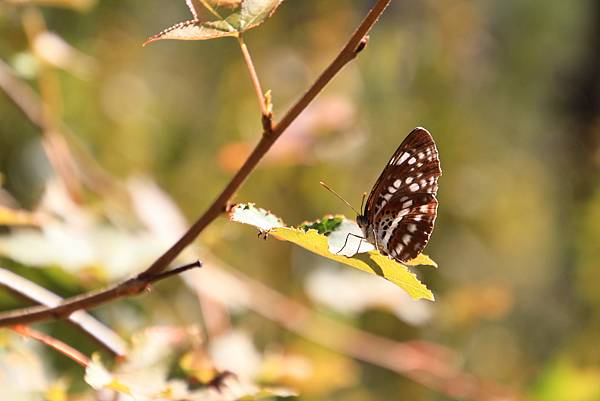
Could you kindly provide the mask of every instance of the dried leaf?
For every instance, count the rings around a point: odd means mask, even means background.
[[[245,0],[210,2],[206,0],[200,1],[216,19],[208,21],[199,20],[197,11],[189,1],[187,3],[193,15],[193,19],[176,24],[149,38],[143,45],[147,45],[152,42],[165,39],[178,40],[205,40],[238,35],[259,25],[272,15],[283,0]],[[222,13],[217,12],[211,3],[221,8]]]

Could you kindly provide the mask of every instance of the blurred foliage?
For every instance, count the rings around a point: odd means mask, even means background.
[[[368,274],[350,277],[324,259],[284,242],[258,240],[254,231],[220,218],[201,235],[199,258],[213,257],[282,293],[344,323],[395,340],[427,340],[448,346],[459,355],[463,368],[477,376],[515,389],[534,401],[599,399],[600,275],[600,76],[600,7],[597,2],[424,0],[392,3],[371,35],[368,48],[341,72],[280,139],[233,200],[268,206],[291,225],[342,210],[340,201],[319,187],[319,181],[329,182],[354,205],[371,186],[393,150],[414,126],[425,126],[437,141],[444,173],[440,180],[439,217],[427,251],[442,267],[417,270],[418,276],[436,295],[436,302],[397,300],[402,309],[382,300],[389,283]],[[8,96],[0,93],[0,219],[14,226],[2,229],[0,264],[64,297],[96,288],[142,270],[168,247],[187,225],[178,208],[190,221],[199,215],[212,201],[257,142],[262,129],[259,109],[236,42],[232,39],[203,42],[159,42],[143,49],[141,45],[152,33],[191,17],[184,1],[150,0],[0,0],[0,59],[43,100],[51,128],[62,136],[86,173],[83,188],[65,185],[47,152],[50,136],[27,118]],[[96,316],[128,340],[135,351],[137,339],[155,328],[172,327],[178,335],[176,346],[163,331],[149,351],[160,352],[159,380],[184,380],[205,389],[215,371],[228,370],[258,386],[298,388],[301,400],[446,400],[450,396],[307,341],[260,314],[226,304],[229,296],[254,297],[234,285],[214,289],[223,298],[208,299],[194,284],[205,272],[162,283],[149,295],[116,302],[93,311]],[[339,50],[372,1],[287,1],[262,25],[244,35],[265,90],[272,89],[275,119],[284,113]],[[2,330],[0,334],[0,398],[14,400],[93,399],[81,367],[46,347]],[[41,328],[90,356],[99,346],[65,323],[47,323]],[[15,309],[19,300],[0,290],[1,309]],[[118,375],[120,363],[103,354],[108,369]],[[134,351],[130,361],[151,367],[150,361]],[[337,283],[322,275],[324,271],[338,274]]]

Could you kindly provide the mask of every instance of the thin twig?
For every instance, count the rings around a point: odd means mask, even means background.
[[[238,42],[250,76],[251,81],[255,90],[262,116],[263,131],[268,132],[272,131],[272,112],[268,108],[262,88],[253,62],[247,46],[244,41],[242,34],[238,34]]]
[[[84,367],[88,366],[90,361],[89,358],[77,350],[65,343],[53,337],[24,325],[15,325],[11,329],[23,336],[34,339],[50,347],[63,354]]]
[[[243,183],[275,141],[331,80],[346,64],[356,57],[356,52],[365,36],[376,22],[391,0],[379,0],[353,34],[348,42],[338,55],[309,89],[286,114],[279,123],[274,126],[272,132],[263,132],[262,138],[248,158],[221,193],[203,214],[175,244],[155,261],[144,273],[155,274],[163,270],[185,248],[194,241],[197,236],[215,219],[223,212],[229,200]]]
[[[118,334],[86,312],[81,310],[71,314],[68,318],[68,321],[96,341],[110,352],[117,356],[122,357],[126,355],[127,351],[127,347],[126,343]],[[0,285],[16,295],[26,299],[37,304],[52,307],[59,305],[64,299],[43,287],[29,280],[6,269],[0,268]]]
[[[88,309],[94,306],[123,297],[130,297],[141,293],[148,289],[151,284],[163,279],[190,269],[203,266],[199,260],[171,271],[163,272],[156,274],[141,274],[105,289],[86,293],[70,298],[66,299],[57,306],[53,307],[37,306],[6,312],[0,315],[0,326],[10,326],[10,325],[31,323],[36,321],[54,319],[63,319],[68,317],[75,311],[81,309]]]
[[[84,148],[63,121],[57,121],[61,135],[59,139],[54,141],[55,146],[45,146],[45,150],[49,152],[62,149],[63,154],[68,153],[81,174],[81,180],[91,190],[104,195],[108,191],[115,195],[122,196],[123,191],[96,162],[86,152]],[[0,60],[0,88],[25,116],[44,133],[47,132],[42,110],[42,100],[36,92],[25,82],[16,76],[14,72],[4,61]],[[57,160],[52,155],[48,154],[49,160]],[[70,137],[67,144],[65,136]],[[52,137],[57,138],[56,134]]]
[[[26,115],[29,120],[39,127],[43,129],[43,120],[41,103],[38,96],[33,89],[24,82],[20,80],[8,65],[4,61],[0,60],[0,88],[5,92],[9,99],[13,101],[18,108],[20,110]]]
[[[366,35],[377,21],[391,0],[378,0],[338,55],[307,91],[285,115],[279,123],[274,126],[271,132],[265,130],[261,139],[253,151],[240,169],[225,188],[204,213],[173,246],[164,253],[150,266],[136,277],[137,280],[154,276],[165,270],[170,264],[186,247],[192,243],[203,230],[223,212],[230,199],[244,182],[266,153],[285,130],[312,101],[340,70],[355,57],[364,47],[367,41]],[[127,284],[131,280],[112,286],[105,290],[83,294],[65,300],[60,306],[53,308],[36,307],[12,311],[0,315],[0,326],[10,325],[20,323],[63,318],[76,310],[83,309],[88,309],[127,295],[126,290],[137,287],[131,284]]]
[[[41,60],[40,64],[38,83],[42,99],[41,116],[43,141],[44,149],[53,168],[64,184],[73,201],[80,203],[83,198],[82,186],[79,179],[77,164],[59,129],[61,94],[59,82],[53,67]],[[36,41],[41,34],[46,33],[46,25],[43,15],[34,7],[30,7],[24,13],[22,19],[23,26],[31,49],[36,56]]]

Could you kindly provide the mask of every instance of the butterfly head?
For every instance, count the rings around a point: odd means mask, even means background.
[[[364,231],[364,230],[368,224],[367,217],[367,216],[359,214],[356,218],[356,221],[359,227]]]
[[[374,243],[374,234],[372,228],[369,228],[369,224],[367,216],[364,214],[358,214],[356,218],[356,222],[357,224],[361,229],[363,234],[363,238],[370,242]]]

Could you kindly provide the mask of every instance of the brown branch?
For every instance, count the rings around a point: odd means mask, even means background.
[[[84,311],[76,311],[68,317],[68,321],[96,341],[110,352],[117,356],[121,357],[126,355],[127,349],[126,343],[118,334],[86,312]],[[19,297],[26,299],[40,305],[51,307],[58,306],[63,299],[57,295],[43,287],[8,270],[0,268],[0,285]]]
[[[197,236],[214,220],[224,211],[229,200],[243,183],[272,145],[285,130],[345,65],[356,57],[357,50],[361,51],[365,40],[365,36],[375,23],[391,0],[379,0],[353,34],[348,42],[338,55],[308,90],[273,128],[272,132],[264,132],[262,138],[248,158],[226,187],[205,212],[175,244],[155,261],[144,273],[153,274],[161,271],[185,248],[194,241]]]
[[[122,191],[85,151],[81,145],[74,142],[76,138],[63,121],[57,122],[59,134],[51,134],[51,138],[45,138],[48,143],[44,145],[45,152],[59,152],[58,154],[72,154],[66,158],[73,161],[71,165],[76,166],[81,174],[81,180],[92,190],[100,194],[104,194],[108,190],[116,194]],[[25,82],[16,76],[12,70],[4,61],[0,59],[0,87],[7,96],[28,119],[42,131],[42,135],[48,132],[43,114],[42,98]],[[61,157],[54,157],[48,153],[48,159],[53,162]],[[68,145],[65,137],[67,134],[70,140]],[[73,148],[69,145],[80,145]]]
[[[148,289],[151,284],[158,281],[193,268],[202,266],[201,261],[197,261],[172,270],[152,275],[146,274],[141,274],[105,289],[86,293],[65,300],[55,307],[37,306],[11,311],[0,314],[0,326],[8,326],[18,324],[24,324],[42,320],[59,319],[63,319],[68,317],[75,311],[82,309],[88,309],[94,306],[124,297],[134,296],[143,292]]]
[[[79,173],[75,159],[59,129],[61,101],[61,92],[59,82],[53,67],[38,57],[40,67],[38,82],[42,99],[41,106],[41,124],[44,149],[53,168],[64,184],[71,199],[79,204],[83,198],[82,187],[79,178]],[[37,56],[35,43],[39,36],[47,31],[43,15],[34,7],[30,7],[24,13],[22,17],[23,26],[29,43],[30,50]]]
[[[6,94],[9,99],[24,113],[26,117],[38,127],[43,128],[44,123],[42,113],[41,103],[36,92],[24,82],[17,77],[9,66],[4,61],[0,60],[0,87]]]
[[[240,169],[221,193],[204,213],[177,242],[156,260],[149,268],[142,272],[135,278],[101,291],[82,294],[65,300],[60,306],[52,308],[40,307],[22,309],[0,314],[0,326],[37,321],[63,318],[74,311],[84,308],[88,309],[124,296],[136,294],[135,290],[140,286],[136,281],[150,278],[164,271],[175,258],[189,245],[193,242],[202,231],[224,211],[230,199],[254,169],[258,163],[279,137],[342,68],[353,59],[365,46],[368,39],[366,35],[377,21],[391,0],[378,0],[334,60],[317,79],[315,82],[278,123],[274,125],[272,130],[263,132],[263,136],[253,151]]]
[[[89,358],[77,350],[65,343],[53,337],[24,325],[15,325],[11,329],[23,336],[31,338],[40,342],[50,347],[63,354],[84,367],[88,366],[90,361]]]

